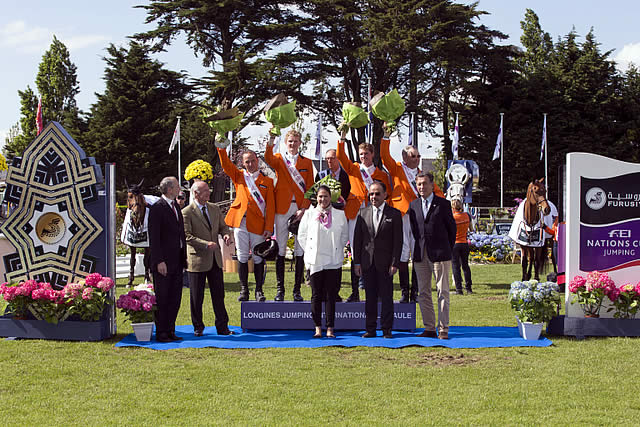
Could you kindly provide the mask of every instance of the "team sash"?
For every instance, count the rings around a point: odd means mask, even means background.
[[[262,213],[263,217],[265,217],[266,203],[256,184],[254,179],[253,179],[252,175],[245,170],[243,170],[243,174],[245,179],[246,184],[252,197],[260,209]]]
[[[401,162],[406,177],[409,182],[414,193],[416,197],[419,197],[418,189],[417,188],[414,173],[408,168],[404,162]],[[419,173],[419,168],[418,171]]]
[[[303,194],[305,193],[306,189],[305,181],[297,169],[296,170],[295,164],[293,164],[283,155],[283,159],[291,177],[297,185]]]
[[[361,175],[365,184],[367,190],[367,192],[373,182],[374,182],[372,175],[369,174],[366,169],[368,169],[363,165],[361,165],[360,168]]]

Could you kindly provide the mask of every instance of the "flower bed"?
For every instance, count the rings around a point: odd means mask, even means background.
[[[510,262],[513,256],[515,245],[513,241],[506,235],[477,233],[471,233],[468,237],[468,241],[470,249],[470,261],[477,263],[491,263]]]

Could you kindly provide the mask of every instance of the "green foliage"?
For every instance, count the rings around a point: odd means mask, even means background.
[[[191,150],[198,140],[187,137],[193,133],[192,126],[206,127],[200,119],[185,121],[195,115],[183,102],[189,100],[189,88],[184,82],[181,74],[164,69],[160,62],[150,59],[147,50],[140,44],[131,42],[128,49],[110,45],[107,49],[105,76],[106,88],[104,94],[97,94],[98,101],[92,105],[88,131],[85,137],[85,147],[89,155],[94,156],[99,164],[111,161],[117,163],[117,188],[125,188],[124,181],[137,182],[144,178],[146,187],[155,186],[163,176],[177,169],[176,155],[168,155],[168,149],[176,123],[176,116],[183,114],[183,124],[181,131],[183,162],[191,160],[198,150]]]
[[[38,68],[36,79],[36,86],[39,94],[42,98],[42,113],[44,125],[53,120],[60,122],[75,140],[81,143],[81,135],[85,125],[79,116],[80,112],[76,105],[75,97],[79,91],[79,86],[77,79],[76,67],[71,61],[69,52],[65,45],[54,36],[52,43],[49,48],[44,54]],[[38,97],[28,85],[26,91],[18,91],[21,103],[21,112],[20,125],[22,132],[6,145],[5,152],[12,156],[20,156],[24,150],[37,136],[36,117]]]

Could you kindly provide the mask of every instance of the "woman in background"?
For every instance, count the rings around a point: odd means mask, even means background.
[[[312,289],[311,306],[312,317],[315,325],[315,331],[314,338],[322,338],[322,302],[325,301],[326,321],[327,330],[326,334],[327,338],[334,338],[335,301],[341,278],[341,269],[344,259],[344,248],[348,240],[348,226],[344,212],[331,207],[331,191],[328,186],[321,185],[317,192],[317,206],[306,211],[300,223],[298,233],[298,240],[304,251],[304,260],[306,268],[310,270],[310,284]]]
[[[468,264],[469,250],[467,235],[471,221],[471,216],[467,213],[462,211],[462,202],[458,199],[453,199],[451,203],[454,218],[457,230],[455,244],[453,249],[452,258],[453,276],[456,289],[456,294],[463,295],[462,285],[461,268],[464,273],[467,294],[472,294],[472,285],[471,272]]]

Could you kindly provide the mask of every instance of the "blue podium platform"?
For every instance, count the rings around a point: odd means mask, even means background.
[[[288,330],[313,329],[314,325],[311,315],[311,307],[309,301],[300,302],[288,301],[277,302],[273,301],[258,302],[254,301],[246,301],[241,303],[241,328],[245,330]],[[335,330],[365,330],[365,302],[350,303],[336,302]],[[416,327],[416,303],[402,303],[394,302],[394,317],[393,330],[402,330],[413,331]],[[380,327],[380,303],[378,303],[378,330]],[[323,311],[323,326],[325,326],[324,313]]]

